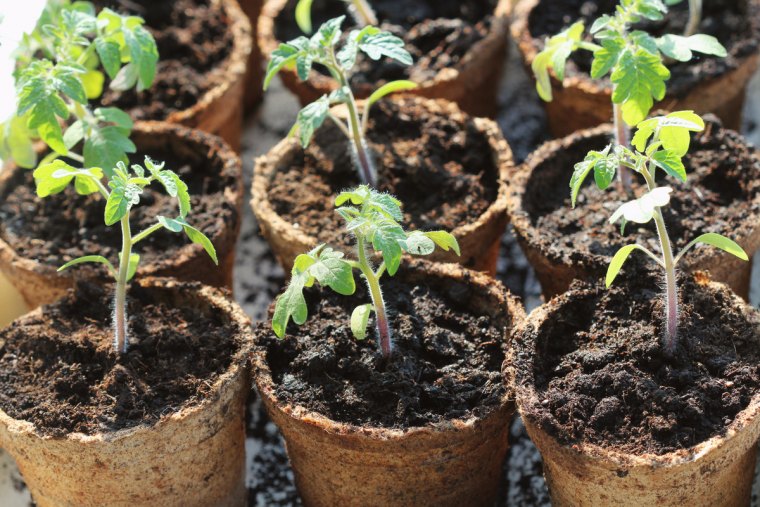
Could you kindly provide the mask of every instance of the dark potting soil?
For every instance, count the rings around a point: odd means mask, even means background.
[[[115,261],[121,248],[121,235],[118,227],[106,227],[104,220],[104,201],[99,194],[80,196],[71,185],[62,193],[41,199],[36,196],[32,171],[21,170],[14,173],[0,193],[0,235],[21,257],[30,258],[49,265],[58,266],[80,256],[98,254]],[[190,189],[192,209],[187,221],[214,241],[222,236],[226,225],[238,220],[237,211],[225,196],[225,188],[235,188],[237,175],[223,164],[219,158],[211,156],[190,161],[181,159],[169,151],[149,150],[143,154],[130,156],[132,162],[142,162],[146,153],[154,160],[166,162],[166,168],[177,172]],[[157,183],[146,189],[131,213],[131,226],[133,235],[155,224],[157,216],[177,217],[178,212],[176,199],[168,196]],[[141,242],[135,249],[141,256],[141,264],[168,265],[175,260],[178,250],[190,242],[185,235],[161,229]],[[209,258],[208,269],[217,269]]]
[[[340,296],[328,290],[310,289],[307,294],[310,317],[302,327],[291,325],[284,340],[278,340],[267,324],[263,323],[256,328],[259,346],[264,348],[275,386],[276,397],[283,403],[303,406],[337,421],[358,426],[369,425],[401,429],[439,423],[454,419],[485,415],[501,403],[505,393],[500,371],[503,360],[508,316],[498,319],[472,311],[470,300],[477,289],[459,282],[404,284],[401,277],[383,280],[386,302],[390,310],[395,351],[387,361],[380,352],[374,328],[365,340],[355,340],[348,325],[353,308],[370,300],[364,285],[359,285],[354,296]]]
[[[124,92],[106,89],[101,101],[105,106],[116,106],[128,111],[135,120],[163,120],[172,112],[185,110],[195,105],[205,93],[220,84],[225,61],[232,52],[233,38],[229,28],[231,21],[220,5],[210,0],[95,0],[97,8],[108,7],[119,12],[143,17],[149,30],[156,40],[159,54],[156,76],[153,86],[147,90],[137,93],[134,89]]]
[[[636,241],[654,251],[660,251],[654,223],[643,225],[628,223],[623,235],[618,224],[609,224],[609,217],[628,199],[615,183],[605,191],[599,191],[591,176],[581,189],[575,210],[571,207],[568,183],[575,163],[581,161],[590,149],[601,150],[611,142],[611,137],[601,134],[572,144],[569,148],[555,153],[536,168],[527,186],[524,207],[540,236],[530,240],[540,242],[542,251],[553,262],[579,265],[587,269],[605,270],[610,257],[623,245]],[[659,171],[656,179],[659,186],[673,187],[670,204],[662,209],[667,227],[675,248],[679,250],[700,234],[709,232],[720,233],[732,238],[748,235],[760,210],[760,153],[735,132],[721,128],[717,120],[708,117],[705,132],[693,134],[690,152],[684,160],[688,177],[686,184]],[[637,196],[645,192],[643,180],[635,174]],[[696,259],[693,251],[683,258],[687,264]]]
[[[703,18],[697,33],[715,36],[728,50],[728,58],[722,58],[696,54],[691,62],[668,64],[672,74],[667,84],[669,96],[683,96],[698,83],[722,75],[738,66],[740,59],[756,52],[760,43],[758,36],[760,29],[760,7],[756,3],[750,6],[748,0],[704,0]],[[601,14],[612,14],[619,2],[615,0],[542,0],[529,16],[529,29],[537,48],[543,49],[545,38],[556,34],[578,20],[583,20],[588,28]],[[667,16],[660,22],[645,21],[636,26],[657,37],[667,34],[682,35],[688,20],[688,2],[684,1],[671,7]],[[567,75],[589,75],[593,56],[587,51],[577,51],[571,56],[567,69]]]
[[[387,59],[377,62],[360,55],[357,68],[351,77],[351,83],[355,86],[365,85],[375,87],[378,83],[400,79],[411,79],[417,82],[433,79],[440,70],[455,67],[475,44],[488,36],[498,0],[371,0],[381,28],[405,40],[405,46],[415,61],[414,66],[408,67]],[[349,12],[346,1],[340,0],[315,0],[312,9],[313,24],[315,29],[327,20],[343,15],[348,15],[343,27],[345,34],[358,25]],[[289,41],[303,35],[295,21],[295,10],[296,0],[290,0],[275,21],[275,35],[279,41]]]
[[[550,318],[537,329],[531,329],[516,339],[527,340],[526,347],[535,348],[533,371],[538,400],[527,407],[527,415],[564,444],[590,443],[627,452],[663,454],[693,446],[714,436],[723,435],[737,414],[747,407],[760,388],[760,320],[757,313],[747,314],[743,307],[737,306],[729,289],[706,290],[685,276],[681,283],[678,345],[672,358],[664,354],[661,340],[664,335],[664,304],[658,278],[644,275],[640,271],[630,274],[607,290],[601,284],[593,287],[576,283],[571,295],[563,295],[556,302]],[[525,358],[521,349],[518,360]]]
[[[442,229],[450,231],[461,225],[476,221],[496,199],[498,190],[498,173],[487,137],[476,129],[475,121],[437,114],[433,115],[412,98],[398,101],[381,101],[373,107],[367,139],[375,155],[380,190],[392,193],[404,203],[404,224],[411,229]],[[307,234],[331,245],[350,245],[350,239],[344,230],[344,222],[334,210],[334,196],[339,192],[360,183],[347,138],[332,122],[328,122],[318,131],[308,150],[299,149],[286,166],[277,171],[270,186],[269,197],[276,212],[289,222],[296,224]]]
[[[128,298],[129,304],[130,348],[126,354],[117,354],[113,349],[111,298],[111,288],[93,284],[81,284],[64,299],[43,308],[41,316],[33,315],[23,318],[0,332],[0,407],[12,417],[32,422],[41,434],[61,436],[72,431],[92,434],[154,423],[163,416],[200,402],[209,394],[216,379],[228,369],[241,344],[236,342],[241,333],[237,325],[224,322],[217,311],[202,312],[193,307],[173,305],[162,299],[161,292],[133,285]],[[198,288],[198,284],[185,284],[189,292]]]

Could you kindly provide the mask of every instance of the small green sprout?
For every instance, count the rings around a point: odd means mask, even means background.
[[[274,77],[282,68],[295,66],[300,80],[307,80],[314,63],[324,66],[338,83],[339,88],[303,108],[299,113],[290,135],[298,135],[303,148],[308,146],[315,132],[329,116],[350,141],[361,181],[377,187],[377,174],[365,139],[368,127],[370,109],[379,100],[390,93],[417,88],[416,84],[410,81],[402,80],[390,82],[376,90],[366,101],[361,118],[355,98],[349,84],[348,74],[355,65],[358,53],[362,51],[375,61],[385,56],[410,66],[413,58],[403,46],[403,41],[389,33],[372,26],[352,31],[343,46],[336,51],[342,33],[340,27],[346,17],[342,16],[328,21],[310,38],[302,36],[282,45],[272,53],[265,78],[264,87],[266,90]],[[337,104],[345,104],[348,111],[348,123],[331,114],[330,108]]]
[[[77,193],[83,195],[98,193],[105,199],[104,221],[108,227],[120,222],[122,237],[122,247],[118,261],[118,269],[105,257],[98,255],[89,255],[75,259],[61,266],[58,271],[62,271],[72,266],[84,263],[99,263],[105,265],[116,282],[114,305],[114,346],[117,351],[126,352],[128,345],[126,299],[127,285],[134,275],[140,262],[140,255],[132,252],[133,247],[160,229],[166,229],[172,232],[184,232],[192,242],[202,246],[214,262],[218,264],[217,254],[211,241],[200,231],[185,221],[191,207],[191,201],[187,186],[175,172],[164,168],[164,164],[152,161],[149,157],[145,157],[144,166],[132,165],[130,170],[122,161],[118,162],[106,184],[103,183],[104,171],[98,167],[83,168],[74,167],[59,159],[40,166],[33,172],[38,196],[43,198],[61,192],[73,181]],[[176,218],[158,216],[156,224],[135,235],[131,233],[129,216],[131,209],[138,204],[144,189],[154,183],[160,184],[168,195],[178,200],[178,214]]]
[[[631,30],[632,25],[644,19],[660,21],[668,11],[663,0],[621,0],[614,15],[604,15],[594,21],[589,31],[600,44],[584,40],[585,27],[582,21],[577,22],[561,33],[548,39],[544,48],[533,61],[532,68],[537,80],[537,91],[544,101],[552,101],[552,88],[549,71],[553,70],[560,81],[564,80],[566,61],[575,50],[583,49],[594,53],[590,76],[594,79],[601,79],[609,74],[613,85],[612,99],[616,145],[628,146],[628,128],[642,122],[652,109],[655,100],[661,101],[666,95],[666,82],[670,77],[670,72],[664,64],[664,56],[683,62],[691,60],[694,52],[722,57],[727,55],[726,50],[715,37],[700,34],[687,37],[669,34],[656,38],[641,30]],[[629,174],[622,166],[618,174],[623,188],[630,193]]]
[[[350,12],[361,27],[378,25],[378,20],[370,4],[365,0],[343,0],[348,6]],[[297,24],[302,31],[307,34],[311,34],[313,29],[312,18],[311,13],[313,0],[299,0],[295,10],[295,16]]]
[[[33,142],[40,138],[53,152],[52,157],[64,156],[90,167],[102,167],[109,172],[119,161],[127,162],[127,154],[134,153],[136,148],[129,138],[133,124],[128,114],[117,108],[90,108],[87,101],[101,97],[105,80],[104,72],[112,79],[110,87],[125,90],[135,87],[139,90],[148,88],[154,80],[158,55],[155,40],[143,26],[143,19],[132,16],[122,16],[106,8],[96,15],[94,6],[89,2],[78,1],[71,4],[67,2],[49,2],[33,33],[25,35],[17,56],[16,91],[18,103],[16,113],[0,127],[0,158],[15,161],[20,167],[33,168],[38,164]],[[81,144],[81,154],[72,150]]]
[[[680,111],[640,122],[632,142],[633,149],[619,145],[610,145],[601,152],[591,151],[582,162],[576,164],[570,183],[572,205],[575,206],[577,196],[583,182],[592,170],[598,187],[603,190],[610,184],[618,167],[623,166],[639,174],[644,178],[648,191],[640,197],[622,205],[610,218],[611,223],[621,222],[621,233],[628,221],[644,224],[654,220],[660,242],[662,259],[641,245],[632,244],[622,247],[614,256],[607,270],[606,279],[607,288],[611,285],[631,253],[635,250],[640,250],[649,256],[665,271],[666,291],[666,320],[665,351],[671,355],[677,343],[678,298],[676,280],[676,267],[684,255],[697,244],[709,244],[746,261],[749,257],[737,243],[721,235],[714,233],[702,234],[685,246],[678,255],[674,256],[670,239],[667,232],[661,208],[670,202],[671,187],[658,187],[655,182],[657,169],[661,169],[670,176],[685,182],[687,177],[682,159],[689,150],[691,132],[703,131],[705,125],[702,119],[691,111]]]
[[[381,350],[386,359],[392,352],[391,330],[379,280],[386,272],[391,276],[395,275],[400,265],[404,252],[414,255],[431,255],[437,246],[446,251],[452,250],[460,256],[459,246],[454,236],[444,231],[423,232],[419,231],[406,232],[399,223],[402,219],[401,203],[389,194],[381,193],[365,185],[340,193],[335,200],[337,211],[346,221],[346,230],[356,238],[356,260],[346,260],[344,254],[323,244],[318,246],[310,252],[297,257],[292,270],[291,279],[285,292],[277,298],[272,323],[273,330],[278,337],[283,338],[290,318],[298,325],[302,325],[308,316],[303,290],[317,282],[343,295],[351,295],[356,291],[353,269],[359,270],[367,283],[372,303],[358,306],[352,313],[350,324],[353,335],[360,340],[366,337],[369,318],[373,312]],[[382,254],[382,263],[375,271],[367,251],[370,244],[374,251]]]

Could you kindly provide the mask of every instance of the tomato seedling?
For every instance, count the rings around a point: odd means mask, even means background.
[[[642,176],[646,183],[647,192],[640,197],[620,206],[610,218],[611,223],[621,222],[621,233],[628,221],[644,224],[654,220],[661,248],[661,258],[639,244],[627,245],[618,250],[611,261],[606,274],[606,286],[611,285],[631,253],[639,249],[653,259],[665,271],[666,311],[666,328],[664,347],[666,353],[672,354],[676,347],[678,331],[678,294],[676,280],[676,268],[679,262],[690,249],[699,244],[709,244],[746,261],[748,257],[744,250],[734,241],[715,233],[702,234],[690,242],[675,256],[672,247],[661,209],[670,202],[671,187],[657,187],[656,182],[657,169],[661,169],[670,176],[685,182],[687,177],[683,159],[689,149],[691,133],[704,130],[704,121],[692,111],[681,111],[645,120],[638,124],[632,143],[632,149],[621,145],[609,145],[602,151],[591,151],[582,162],[576,164],[570,183],[572,207],[576,205],[576,198],[583,182],[593,169],[597,187],[604,189],[610,185],[619,166],[625,167]]]
[[[114,347],[119,352],[126,352],[128,346],[126,293],[128,284],[138,268],[140,256],[132,251],[133,247],[160,229],[185,233],[192,242],[201,245],[216,264],[216,252],[210,240],[185,220],[192,207],[187,185],[172,171],[146,157],[143,166],[133,165],[127,169],[127,154],[136,152],[136,147],[129,138],[133,124],[128,114],[116,108],[89,108],[89,99],[100,97],[105,78],[101,69],[112,79],[111,87],[145,89],[153,83],[158,55],[154,39],[143,27],[143,20],[133,16],[121,16],[105,8],[98,15],[90,2],[49,2],[34,32],[25,37],[18,63],[16,90],[18,104],[16,114],[0,128],[0,156],[13,158],[21,167],[37,167],[33,173],[38,197],[62,193],[71,182],[79,195],[100,194],[105,201],[104,219],[107,226],[121,223],[122,245],[117,268],[102,255],[89,255],[75,259],[63,265],[58,271],[86,262],[104,264],[116,281],[114,301]],[[171,197],[177,198],[179,210],[177,218],[156,217],[156,224],[133,236],[130,227],[129,215],[145,189],[154,183],[160,184]],[[37,166],[33,142],[40,138],[53,151]],[[81,154],[74,151],[76,146],[82,146]],[[65,133],[61,125],[67,121]]]
[[[90,167],[101,167],[109,173],[118,161],[127,162],[127,154],[135,152],[135,146],[129,139],[133,123],[128,114],[118,108],[102,107],[91,109],[88,102],[102,94],[106,74],[112,79],[110,87],[125,90],[135,87],[140,90],[150,87],[155,77],[158,54],[154,38],[143,26],[143,19],[133,16],[122,16],[106,8],[96,15],[94,6],[89,2],[49,2],[32,33],[26,35],[18,51],[16,77],[17,110],[15,114],[0,127],[0,158],[14,160],[20,167],[33,168],[38,164],[33,142],[40,138],[53,152],[50,157],[64,156]],[[81,145],[81,153],[73,151]]]
[[[106,184],[103,183],[104,171],[98,167],[82,168],[74,167],[59,159],[40,166],[33,172],[38,196],[42,198],[62,192],[73,180],[77,193],[84,195],[99,193],[105,200],[104,222],[108,227],[120,223],[122,239],[122,246],[118,261],[118,269],[106,258],[100,255],[89,255],[75,259],[61,266],[58,271],[62,271],[74,265],[85,263],[99,263],[104,265],[115,279],[114,314],[114,346],[117,351],[126,352],[128,346],[126,293],[128,283],[134,276],[140,261],[140,255],[132,252],[133,247],[159,230],[166,229],[172,232],[184,232],[192,242],[200,244],[217,265],[218,261],[214,246],[203,233],[189,224],[186,220],[191,208],[191,200],[187,186],[175,172],[164,168],[164,164],[152,161],[149,157],[145,157],[144,166],[134,164],[129,168],[119,160]],[[135,235],[131,232],[129,216],[131,209],[140,202],[140,197],[144,190],[153,183],[159,183],[169,195],[178,200],[178,215],[175,219],[157,215],[155,224]]]
[[[691,60],[695,52],[710,55],[725,57],[727,52],[717,39],[711,36],[700,34],[687,37],[669,34],[656,38],[643,31],[631,29],[633,24],[645,19],[655,21],[662,20],[668,9],[662,0],[621,0],[614,15],[604,15],[595,20],[590,29],[590,33],[600,44],[584,40],[585,27],[583,21],[578,21],[559,34],[548,39],[543,50],[537,55],[532,64],[537,90],[541,98],[546,101],[552,101],[552,87],[549,70],[553,70],[560,82],[564,80],[566,61],[575,50],[582,49],[594,53],[590,74],[593,79],[601,79],[609,74],[613,89],[611,98],[617,145],[628,146],[628,129],[644,120],[652,109],[655,100],[660,101],[666,96],[666,82],[672,75],[664,63],[664,56],[682,62]],[[625,168],[621,167],[618,174],[625,191],[630,191],[630,176]]]
[[[406,80],[393,81],[381,86],[366,100],[360,117],[358,105],[349,84],[348,74],[355,65],[358,53],[363,52],[373,60],[388,57],[410,66],[413,58],[404,47],[403,41],[389,33],[372,26],[350,32],[342,47],[337,48],[342,34],[341,28],[345,15],[328,21],[310,38],[302,36],[287,43],[283,43],[272,53],[264,83],[265,91],[274,77],[282,68],[295,66],[299,79],[306,81],[314,64],[322,65],[339,84],[337,89],[303,108],[299,113],[290,135],[297,135],[304,148],[308,146],[316,130],[330,117],[350,141],[361,182],[377,187],[377,175],[366,139],[371,107],[380,99],[391,93],[416,88],[417,84]],[[331,107],[337,104],[344,104],[348,112],[348,121],[341,120],[331,112]]]
[[[424,232],[420,231],[406,232],[399,223],[402,219],[401,203],[389,194],[381,193],[365,185],[340,193],[335,200],[337,211],[346,221],[346,231],[356,238],[356,260],[346,259],[344,253],[334,250],[324,244],[318,246],[310,252],[297,257],[293,266],[290,281],[286,291],[277,298],[272,323],[273,330],[278,337],[283,338],[290,318],[298,325],[302,325],[308,317],[308,311],[303,292],[304,288],[312,286],[315,281],[343,295],[352,295],[356,288],[353,271],[358,269],[367,284],[372,303],[357,306],[352,312],[350,324],[353,335],[360,340],[366,337],[369,318],[374,313],[380,349],[386,358],[392,354],[392,341],[391,328],[380,284],[381,277],[387,272],[389,276],[395,276],[404,253],[423,256],[432,254],[437,246],[446,251],[451,250],[460,255],[459,245],[454,236],[444,231]],[[383,261],[376,270],[368,254],[370,244],[375,252],[381,253]]]

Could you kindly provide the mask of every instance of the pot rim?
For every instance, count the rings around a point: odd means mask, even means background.
[[[183,290],[192,291],[194,296],[210,303],[210,306],[222,314],[229,316],[229,320],[239,326],[240,346],[233,356],[229,367],[219,375],[212,387],[212,392],[199,403],[195,402],[163,417],[151,424],[142,423],[135,426],[114,431],[100,432],[90,435],[79,432],[71,432],[59,437],[40,433],[36,425],[30,421],[12,418],[0,407],[0,425],[5,426],[8,432],[46,440],[68,440],[90,445],[105,444],[129,438],[139,433],[150,432],[163,425],[187,418],[202,411],[219,400],[221,391],[233,388],[242,375],[247,375],[250,365],[250,352],[253,342],[250,319],[230,297],[229,291],[193,282],[184,282],[169,278],[151,277],[141,277],[131,282],[145,289],[156,288],[160,290],[179,292]],[[41,314],[44,307],[39,307],[16,320],[23,319]],[[188,300],[192,294],[187,294]]]
[[[170,113],[163,121],[195,126],[201,122],[201,116],[235,87],[240,81],[244,81],[247,71],[248,59],[253,47],[251,22],[244,13],[236,0],[210,0],[215,4],[220,6],[228,21],[227,25],[232,34],[233,43],[231,51],[227,58],[215,66],[210,72],[219,73],[220,77],[219,83],[204,93],[195,104],[188,108]]]
[[[466,431],[477,427],[495,413],[514,402],[514,394],[509,384],[500,404],[482,416],[454,419],[445,422],[423,426],[414,426],[403,430],[378,426],[359,426],[352,424],[339,422],[300,405],[282,404],[276,396],[271,371],[265,359],[254,343],[254,351],[252,355],[252,375],[254,384],[261,397],[277,408],[289,418],[318,428],[325,433],[341,436],[359,436],[379,441],[390,440],[407,440],[430,434],[438,433],[442,430],[452,431]],[[504,307],[511,320],[510,327],[514,328],[524,321],[526,317],[521,301],[510,293],[500,282],[480,272],[473,271],[454,263],[434,263],[424,259],[403,259],[401,270],[408,269],[412,271],[432,273],[436,278],[445,278],[481,286],[483,291],[496,306]],[[511,332],[507,328],[504,338],[505,349],[509,348]],[[509,352],[505,350],[502,372],[509,359]]]
[[[225,201],[230,203],[238,210],[242,208],[243,200],[242,163],[240,159],[224,140],[215,135],[199,130],[172,123],[160,121],[139,121],[135,123],[133,131],[143,135],[155,135],[178,139],[196,148],[212,153],[221,160],[221,172],[229,171],[234,177],[236,182],[235,187],[225,187],[224,192]],[[36,273],[59,281],[55,285],[69,285],[81,277],[70,271],[58,272],[58,266],[49,265],[40,261],[22,256],[0,234],[0,263],[14,266],[20,270]],[[178,267],[201,255],[202,249],[189,242],[178,248],[170,265]],[[18,171],[27,171],[12,163],[0,171],[0,190],[4,188]],[[209,240],[221,242],[231,229],[240,229],[240,218],[236,224],[229,224],[218,218],[225,226]],[[146,262],[139,267],[138,272],[140,276],[156,276],[157,272],[166,268]],[[93,274],[98,272],[91,270]]]
[[[450,232],[459,240],[476,232],[507,213],[507,182],[514,171],[514,165],[512,151],[496,123],[489,119],[472,117],[462,111],[456,103],[442,99],[429,99],[413,95],[401,94],[385,99],[396,102],[413,101],[420,104],[431,114],[450,116],[461,115],[466,119],[472,119],[478,131],[487,138],[497,172],[498,190],[496,198],[483,213],[475,221],[462,224]],[[281,161],[297,150],[303,150],[296,139],[286,138],[281,141],[267,153],[255,159],[250,203],[257,215],[266,217],[272,231],[290,243],[316,246],[318,242],[317,238],[306,234],[299,228],[295,227],[276,212],[268,196],[268,190],[272,179]]]
[[[541,166],[557,154],[589,139],[604,135],[612,136],[614,129],[612,124],[607,123],[592,128],[580,130],[565,137],[547,141],[537,149],[521,164],[516,169],[508,183],[507,213],[518,237],[534,248],[554,265],[570,266],[575,265],[586,271],[591,270],[598,265],[606,265],[610,259],[601,255],[573,250],[580,260],[576,260],[571,264],[566,256],[557,257],[552,248],[553,243],[532,223],[530,214],[525,207],[527,187],[537,167]],[[740,227],[732,231],[736,242],[744,246],[750,255],[760,248],[760,220],[756,216],[752,224],[752,217],[748,217]],[[685,261],[691,269],[698,267],[702,268],[718,262],[726,253],[717,249],[699,249],[699,256],[693,255]],[[754,200],[746,202],[760,206],[760,192]],[[743,137],[737,133],[743,142],[748,145]],[[759,161],[760,155],[755,148]]]
[[[431,96],[435,94],[434,90],[443,89],[459,79],[461,75],[467,74],[468,69],[479,61],[478,56],[484,52],[485,48],[492,46],[498,46],[508,36],[509,28],[509,19],[513,6],[513,0],[499,0],[493,14],[494,18],[494,23],[486,37],[477,42],[455,66],[439,70],[435,77],[419,83],[418,92]],[[267,0],[258,21],[258,43],[265,61],[269,61],[271,53],[281,44],[275,34],[275,20],[287,4],[289,0]],[[294,69],[284,69],[279,72],[288,74],[301,85],[308,85],[321,93],[329,93],[338,88],[338,83],[331,77],[322,74],[312,69],[306,82],[301,83]],[[366,98],[372,91],[363,88],[357,92],[357,98]]]
[[[526,415],[522,407],[540,405],[538,393],[533,382],[532,360],[535,354],[532,349],[533,340],[524,341],[516,338],[522,335],[528,328],[537,329],[548,319],[557,306],[589,288],[588,282],[582,288],[574,288],[537,308],[520,324],[515,329],[512,336],[513,345],[509,351],[509,365],[506,369],[506,377],[514,392],[519,414],[541,432],[543,440],[548,440],[552,448],[559,452],[575,455],[582,455],[611,470],[628,469],[636,467],[650,467],[654,469],[679,466],[703,460],[712,451],[732,441],[753,423],[757,426],[760,415],[760,391],[755,395],[745,409],[738,413],[732,422],[727,426],[725,435],[717,435],[686,449],[677,450],[660,455],[652,453],[634,454],[586,442],[563,444],[537,424],[530,415]],[[749,313],[756,311],[724,284],[712,281],[702,272],[695,276],[696,283],[710,290],[728,290],[735,304]],[[518,361],[518,351],[529,354],[532,361]]]
[[[512,15],[512,22],[510,28],[512,36],[520,50],[525,67],[530,68],[538,52],[533,43],[535,39],[530,33],[529,18],[532,11],[542,0],[517,0]],[[571,76],[566,75],[563,81],[559,81],[554,71],[550,69],[550,75],[552,88],[576,88],[589,95],[604,95],[611,97],[613,89],[602,80],[594,80],[586,72]],[[757,51],[738,58],[736,67],[728,70],[708,81],[715,81],[743,67],[751,68],[757,66],[760,56]],[[753,26],[755,34],[760,33],[760,0],[749,0],[749,7],[753,9]],[[694,89],[701,83],[697,82],[694,86]],[[667,93],[666,99],[673,94]],[[692,89],[685,89],[685,93]]]

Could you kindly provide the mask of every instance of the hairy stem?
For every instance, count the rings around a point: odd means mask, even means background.
[[[684,35],[688,37],[697,33],[702,17],[702,0],[689,0],[689,17],[687,25],[685,29]]]
[[[666,354],[671,355],[675,350],[677,340],[678,300],[675,267],[676,265],[674,258],[670,239],[667,231],[661,209],[658,206],[655,210],[654,218],[662,251],[665,270],[666,292],[666,333],[664,341],[664,347]],[[654,179],[652,175],[655,168],[651,167],[642,171],[650,191],[656,188]]]
[[[613,111],[615,135],[615,143],[620,146],[628,147],[630,142],[629,137],[629,130],[623,118],[622,109],[620,105],[616,103],[613,103]],[[631,181],[631,174],[627,167],[621,164],[618,169],[617,175],[619,184],[623,192],[630,196],[632,194]]]
[[[379,282],[379,276],[375,274],[367,258],[365,241],[363,237],[358,237],[357,242],[359,265],[361,271],[367,282],[375,312],[376,320],[376,326],[378,333],[380,347],[383,355],[386,359],[392,355],[392,338],[381,288]],[[382,274],[381,269],[377,272]]]
[[[122,249],[116,283],[116,289],[114,305],[114,345],[117,351],[123,353],[127,351],[128,344],[126,299],[127,283],[132,246],[132,239],[128,214],[121,219],[122,239]]]
[[[373,10],[369,4],[366,0],[350,0],[354,8],[356,15],[363,26],[373,26],[378,24],[377,18]]]

